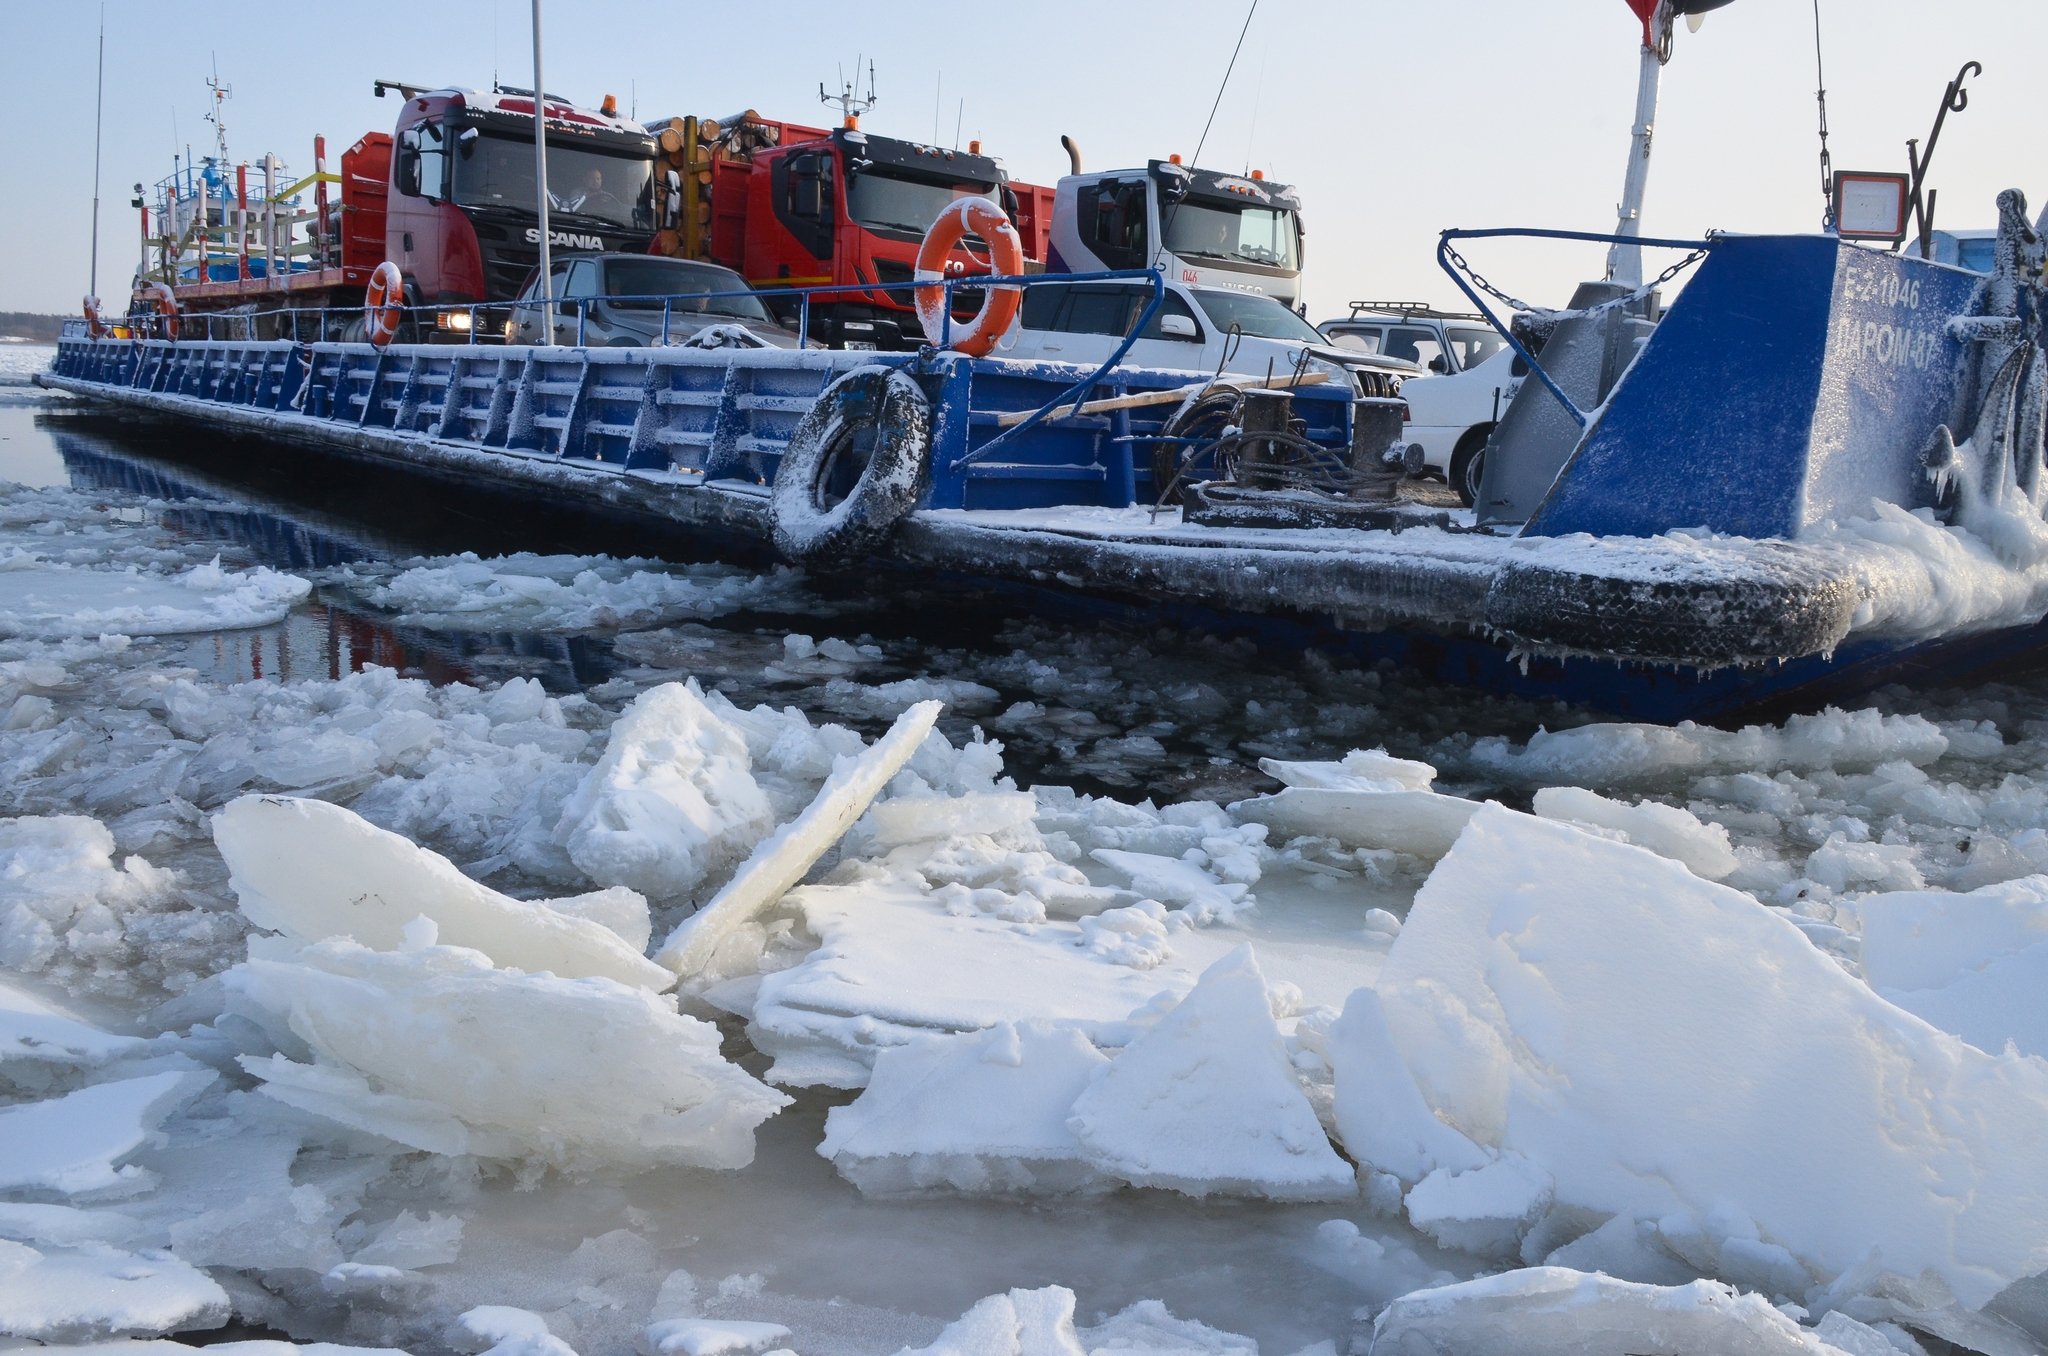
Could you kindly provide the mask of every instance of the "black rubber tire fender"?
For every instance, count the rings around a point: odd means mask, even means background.
[[[1684,663],[1708,669],[1831,652],[1846,634],[1859,596],[1847,577],[1816,575],[1794,577],[1763,571],[1733,571],[1721,578],[1625,578],[1535,564],[1512,563],[1496,572],[1485,602],[1485,622],[1495,633],[1539,652],[1585,655],[1615,659]]]
[[[870,363],[847,371],[829,384],[793,431],[770,486],[770,517],[774,545],[785,557],[803,564],[841,563],[872,552],[922,497],[929,480],[932,417],[928,399],[916,381],[901,369]]]

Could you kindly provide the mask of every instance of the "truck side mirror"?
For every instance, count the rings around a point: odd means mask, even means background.
[[[1164,337],[1193,341],[1199,338],[1197,327],[1193,319],[1185,315],[1171,314],[1160,317],[1158,323],[1160,334]]]
[[[1446,360],[1442,355],[1432,356],[1428,361],[1427,367],[1430,372],[1438,374],[1447,374],[1449,370]]]

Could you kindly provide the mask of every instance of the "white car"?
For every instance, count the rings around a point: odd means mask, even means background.
[[[1479,314],[1440,311],[1420,303],[1382,303],[1354,302],[1350,317],[1324,322],[1320,329],[1334,345],[1419,364],[1427,373],[1404,384],[1403,395],[1411,410],[1406,435],[1411,446],[1420,445],[1425,472],[1444,477],[1468,507],[1475,501],[1487,438],[1523,379],[1525,365],[1509,350],[1503,337]]]
[[[1124,360],[1131,365],[1210,374],[1220,371],[1261,377],[1284,374],[1307,354],[1310,366],[1350,376],[1359,395],[1384,397],[1399,396],[1403,381],[1419,376],[1418,366],[1330,345],[1316,329],[1272,297],[1228,288],[1202,287],[1167,281],[1159,311],[1132,345]],[[1109,358],[1143,313],[1152,291],[1143,281],[1048,282],[1033,284],[1026,291],[1018,330],[992,356],[1098,364]]]
[[[1426,470],[1441,474],[1468,507],[1476,502],[1487,442],[1499,418],[1504,414],[1525,377],[1527,364],[1511,349],[1501,348],[1472,368],[1451,375],[1414,377],[1405,383],[1402,394],[1409,407],[1409,421],[1403,431],[1408,444],[1422,448],[1421,459]]]

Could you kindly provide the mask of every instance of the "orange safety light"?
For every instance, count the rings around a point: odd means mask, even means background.
[[[981,151],[981,143],[979,139],[972,139],[969,143],[968,150],[970,154],[980,155]]]
[[[1169,163],[1180,166],[1183,162],[1182,157],[1179,153],[1171,153],[1169,157]]]
[[[1250,178],[1254,181],[1263,181],[1265,176],[1263,170],[1255,169],[1250,172]]]
[[[602,100],[600,111],[607,117],[617,117],[617,102],[614,94],[607,93]]]

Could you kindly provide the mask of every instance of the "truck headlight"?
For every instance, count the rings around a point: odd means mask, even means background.
[[[436,325],[438,329],[459,333],[467,333],[471,331],[473,324],[471,313],[465,311],[445,311],[437,314]]]

